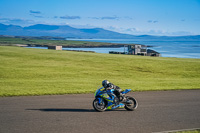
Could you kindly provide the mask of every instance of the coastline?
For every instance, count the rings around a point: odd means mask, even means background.
[[[58,45],[56,46],[61,46],[66,49],[68,48],[69,49],[74,50],[72,49],[87,51],[95,51],[92,49],[100,49],[102,53],[106,53],[102,50],[108,51],[107,50],[110,49],[109,51],[116,51],[112,49],[123,48],[128,48],[125,46],[129,45],[140,44],[145,45],[149,48],[160,53],[161,53],[162,57],[189,58],[199,59],[200,57],[200,41],[185,41],[173,40],[175,41],[169,40],[168,41],[162,40],[158,41],[152,40],[145,40],[141,39],[137,40],[131,39],[103,39],[105,40],[100,39],[94,40],[96,39],[88,39],[90,40],[81,39],[81,41],[73,40],[45,40],[37,39],[19,38],[15,38],[3,37],[5,38],[0,37],[0,45],[3,46],[12,46],[29,47],[33,47],[46,49],[45,47]],[[122,52],[122,49],[121,51],[118,52]]]
[[[137,45],[135,44],[121,44],[111,43],[107,43],[109,44],[101,45],[75,45],[77,46],[73,45],[47,45],[33,44],[26,44],[20,45],[22,44],[18,44],[15,46],[26,47],[41,47],[56,46],[62,46],[64,48],[114,48],[127,47],[129,45]],[[147,47],[153,47],[155,46],[144,45]],[[141,45],[140,43],[139,45]]]

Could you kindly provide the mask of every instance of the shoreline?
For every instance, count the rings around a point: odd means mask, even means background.
[[[67,45],[69,46],[63,45],[56,45],[58,46],[62,46],[64,48],[115,48],[124,47],[124,45],[122,44],[115,44],[111,45],[102,45],[98,46],[86,45],[77,45],[79,46],[71,45]],[[57,46],[55,45],[45,45],[31,44],[26,44],[26,47],[44,47],[53,46]],[[124,44],[127,45],[129,44]],[[25,46],[24,44],[23,47]]]
[[[20,45],[22,44],[18,44],[15,46],[24,47],[41,47],[56,46],[62,46],[64,48],[114,48],[127,47],[129,45],[136,45],[134,44],[113,44],[113,45],[110,43],[108,43],[112,45],[97,45],[99,46],[91,45],[80,45],[76,46],[72,45],[65,46],[67,45],[47,45],[33,44],[26,44]],[[155,47],[153,46],[146,45],[148,46],[144,45],[147,47]],[[140,43],[139,45],[141,45]]]

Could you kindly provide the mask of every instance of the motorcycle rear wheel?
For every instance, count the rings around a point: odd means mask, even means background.
[[[93,108],[97,111],[102,112],[106,110],[106,104],[103,99],[102,101],[99,105],[98,99],[94,99],[93,104]]]
[[[127,100],[124,108],[129,111],[132,111],[136,109],[138,105],[138,103],[136,99],[132,97],[127,96],[126,98]]]

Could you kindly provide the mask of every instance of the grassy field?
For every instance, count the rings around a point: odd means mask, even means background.
[[[85,93],[89,93],[94,92],[101,83],[102,80],[106,79],[121,87],[123,89],[130,88],[136,91],[159,90],[195,89],[200,89],[200,59],[167,58],[159,57],[147,57],[128,55],[117,55],[93,53],[48,50],[24,48],[18,47],[0,46],[0,96],[38,95],[64,94]]]
[[[52,45],[56,45],[69,46],[77,47],[94,46],[92,47],[98,46],[96,47],[104,45],[108,46],[111,45],[113,46],[114,45],[120,45],[118,44],[112,43],[96,42],[81,41],[63,40],[53,40],[39,39],[27,38],[29,37],[24,38],[20,38],[4,37],[0,37],[0,46],[17,46],[15,45],[20,44],[27,45],[25,44],[34,45],[50,45],[48,46]]]

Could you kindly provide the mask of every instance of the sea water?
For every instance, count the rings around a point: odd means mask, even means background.
[[[114,43],[125,44],[126,47],[126,44],[141,44],[149,46],[152,46],[147,48],[157,51],[161,54],[161,57],[168,57],[187,58],[200,58],[200,41],[175,41],[177,40],[169,41],[164,41],[160,40],[160,41],[144,40],[134,39],[71,39],[69,40],[83,41],[101,42]],[[114,47],[110,48],[105,47],[107,48],[63,48],[63,50],[78,50],[89,51],[93,51],[97,53],[109,53],[109,51],[124,52],[128,51],[127,50],[127,47],[113,48]],[[47,49],[47,47],[30,47],[33,48],[40,48]],[[70,39],[66,39],[68,40]]]
[[[161,41],[163,40],[158,41],[154,41],[148,40],[148,41],[136,39],[70,39],[73,40],[87,41],[98,42],[119,43],[120,44],[141,44],[149,46],[152,46],[148,48],[156,51],[160,53],[162,57],[169,57],[186,58],[200,58],[200,41],[175,41],[177,40],[169,41]],[[109,51],[113,51],[122,52],[127,51],[127,47],[121,47],[119,48],[63,48],[63,50],[77,50],[90,51],[94,51],[98,53],[109,53]]]

